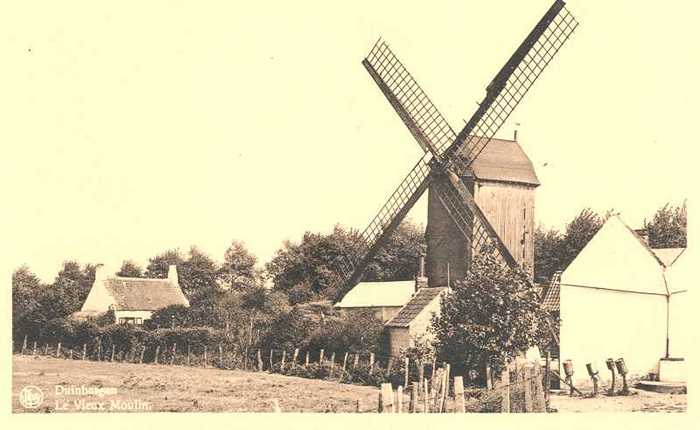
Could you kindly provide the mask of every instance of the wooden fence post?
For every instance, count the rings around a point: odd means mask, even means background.
[[[220,368],[224,369],[223,358],[223,348],[221,343],[220,342],[218,346],[219,354],[219,364]]]
[[[334,369],[335,363],[335,352],[333,352],[330,359],[331,363],[330,368],[330,374],[332,375]]]
[[[142,364],[143,362],[145,351],[146,349],[145,344],[142,348],[140,355],[139,364]]]
[[[155,351],[154,362],[154,364],[158,364],[158,359],[160,350],[160,346],[158,344]]]
[[[489,391],[493,389],[492,382],[492,375],[491,366],[488,364],[486,364],[485,370],[486,386]]]
[[[545,401],[546,407],[549,407],[550,395],[550,378],[551,358],[551,354],[548,350],[546,354],[545,368],[544,387],[544,391]]]
[[[501,405],[501,412],[506,413],[510,413],[510,366],[506,365],[501,374],[500,383],[501,394],[502,398]]]
[[[374,368],[374,366],[375,356],[373,352],[370,355],[370,371],[369,369],[370,374],[373,374]]]
[[[532,412],[533,407],[532,396],[531,384],[532,378],[532,368],[529,366],[525,366],[523,370],[524,394],[525,399],[524,400],[525,412],[527,413]]]
[[[342,370],[345,371],[346,369],[347,361],[349,353],[347,352],[345,352],[343,361]]]
[[[172,354],[170,364],[173,365],[175,361],[176,353],[176,345],[177,345],[174,341],[172,348]]]
[[[404,361],[404,369],[405,367],[404,374],[404,386],[408,388],[409,378],[409,368],[410,360],[407,356]]]
[[[47,356],[48,354],[48,343],[45,344],[45,348],[44,355]]]
[[[319,364],[320,367],[324,366],[323,365],[324,353],[324,348],[320,349]]]
[[[73,357],[73,349],[72,346],[69,350],[69,359],[71,359],[72,361]]]
[[[187,356],[186,363],[187,361],[187,366],[190,366],[191,360],[191,346],[188,342],[187,345]]]
[[[359,362],[359,354],[357,353],[354,354],[354,359],[352,367],[354,369],[358,366]]]
[[[445,412],[446,408],[447,396],[449,391],[450,369],[450,365],[451,364],[447,363],[443,365],[445,369],[442,385],[442,395],[440,401],[440,407],[439,412]]]
[[[464,393],[464,385],[462,376],[456,376],[454,379],[454,388],[455,398],[457,405],[458,411],[462,413],[466,412],[465,406]]]
[[[382,399],[380,407],[380,411],[386,413],[394,413],[393,391],[392,387],[390,383],[381,383],[381,394],[382,392],[381,399]]]
[[[409,398],[409,408],[408,412],[411,413],[415,413],[416,411],[417,396],[418,392],[419,386],[416,382],[412,383],[410,387]]]
[[[86,343],[84,343],[83,347],[82,360],[85,360],[86,358],[86,351],[87,353],[86,347]]]
[[[297,364],[297,362],[299,352],[299,348],[295,348],[293,355],[293,361],[292,359],[293,365],[295,365]]]
[[[36,356],[37,347],[37,343],[35,340],[33,343],[33,350],[32,355],[35,356]]]
[[[305,356],[305,367],[308,367],[309,365],[310,353],[307,349]]]
[[[427,378],[425,378],[423,382],[424,398],[423,396],[424,409],[424,413],[428,413],[430,412],[429,403],[429,384]]]
[[[418,385],[419,391],[422,387],[422,386],[424,378],[424,364],[420,359],[417,363],[418,369]]]
[[[261,372],[263,371],[263,363],[260,349],[258,349],[257,352],[258,371]]]
[[[282,358],[281,360],[281,364],[280,368],[281,372],[284,372],[286,356],[286,350],[287,349],[283,350]]]
[[[102,361],[102,344],[101,339],[99,336],[97,339],[98,343],[97,360],[98,361]]]
[[[535,363],[534,374],[535,372],[534,379],[536,395],[536,412],[546,412],[547,408],[546,400],[544,396],[543,383],[542,376],[541,367],[539,363]]]
[[[110,362],[112,362],[114,361],[115,349],[115,345],[116,344],[112,343],[112,350],[110,358]]]
[[[60,355],[61,345],[61,342],[58,342],[56,354],[57,359]]]
[[[207,349],[207,345],[204,345],[203,358],[203,367],[207,367],[208,365]]]
[[[24,355],[27,347],[27,335],[25,335],[24,338],[21,351],[21,355]]]
[[[269,359],[270,365],[269,370],[270,368],[270,372],[273,372],[273,361],[274,349],[271,349],[270,351],[270,355]]]
[[[397,401],[396,412],[398,413],[402,413],[403,405],[403,388],[402,386],[398,386],[397,391]]]

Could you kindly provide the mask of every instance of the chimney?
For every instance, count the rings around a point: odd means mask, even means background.
[[[428,287],[428,279],[425,275],[425,257],[421,254],[418,258],[418,269],[415,281],[415,292],[422,288]]]
[[[176,265],[169,265],[168,274],[168,279],[171,283],[175,285],[179,285],[179,283]]]
[[[645,243],[645,244],[649,245],[649,236],[648,229],[646,229],[642,228],[644,229],[635,229],[635,233],[642,238],[642,239]]]
[[[95,281],[97,282],[106,280],[109,276],[108,271],[104,264],[100,263],[95,266]]]

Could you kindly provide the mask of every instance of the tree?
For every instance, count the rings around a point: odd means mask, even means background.
[[[457,282],[452,291],[444,296],[441,302],[439,315],[433,316],[430,328],[435,335],[434,345],[438,360],[448,360],[452,362],[466,363],[467,368],[481,368],[488,363],[497,372],[519,353],[524,352],[530,347],[544,343],[547,338],[547,313],[540,306],[537,290],[527,281],[527,274],[521,270],[515,271],[503,266],[491,255],[479,254],[474,258],[466,279]]]
[[[24,265],[14,271],[12,275],[12,315],[13,333],[21,334],[32,331],[37,325],[37,316],[40,316],[40,312],[38,312],[39,302],[38,298],[46,287],[42,286],[40,279],[32,272],[28,266]]]
[[[190,249],[188,258],[178,269],[180,284],[191,303],[206,303],[212,306],[215,299],[220,288],[217,279],[219,269],[217,263],[206,254],[198,249],[194,245]]]
[[[122,277],[126,277],[139,278],[144,276],[144,272],[141,266],[134,262],[130,260],[125,260],[122,264],[120,270],[115,275]]]
[[[649,237],[649,243],[652,248],[683,248],[687,246],[687,211],[685,200],[681,206],[675,207],[668,203],[661,208],[655,213],[650,221],[644,220],[644,228],[647,229]]]
[[[564,238],[558,230],[554,229],[547,229],[540,224],[535,231],[534,244],[535,253],[534,264],[534,279],[540,282],[548,282],[552,277],[555,272],[561,270],[563,263],[562,253],[564,241]]]
[[[336,225],[331,234],[305,233],[300,243],[285,242],[282,249],[278,250],[274,258],[266,264],[266,270],[273,282],[274,288],[288,293],[295,303],[321,298],[338,299],[346,292],[339,276],[341,267],[338,257],[342,255],[354,260],[361,254],[362,244],[359,232]],[[404,221],[389,239],[384,247],[369,264],[364,279],[369,281],[406,280],[411,279],[416,273],[416,258],[426,250],[421,227]]]
[[[258,285],[261,275],[255,266],[257,263],[257,258],[248,251],[243,243],[234,240],[225,252],[224,257],[224,261],[219,270],[219,276],[225,288],[229,288],[235,290],[243,290]]]
[[[185,260],[178,249],[170,249],[150,259],[146,269],[145,277],[150,278],[163,278],[167,277],[169,266],[174,264],[180,270]]]
[[[188,297],[191,303],[196,302],[211,301],[212,295],[219,289],[217,281],[218,267],[215,261],[194,246],[191,246],[186,259],[177,248],[168,250],[150,259],[146,269],[146,277],[153,278],[163,278],[167,277],[169,266],[173,264],[177,267],[179,282],[184,294]]]
[[[48,301],[47,315],[53,318],[65,317],[79,310],[82,306],[94,282],[95,276],[95,265],[87,264],[81,268],[80,264],[72,259],[64,262],[62,268],[55,279],[50,292],[52,296]]]
[[[566,225],[565,233],[562,245],[562,262],[560,270],[564,270],[575,258],[595,234],[599,231],[603,224],[606,217],[602,217],[588,207],[580,212],[571,222]]]
[[[338,257],[342,255],[352,259],[359,255],[360,240],[357,231],[347,230],[336,224],[332,233],[328,235],[306,232],[300,243],[284,242],[283,248],[278,250],[274,258],[266,264],[266,269],[274,284],[274,288],[281,291],[288,292],[298,285],[306,285],[313,294],[320,295],[327,298],[331,298],[336,296],[341,279],[339,275],[341,266]]]
[[[417,257],[426,253],[426,246],[423,226],[414,224],[408,221],[404,221],[397,228],[384,246],[377,254],[373,260],[368,266],[365,275],[365,279],[369,281],[383,281],[410,280],[415,277],[417,269]]]

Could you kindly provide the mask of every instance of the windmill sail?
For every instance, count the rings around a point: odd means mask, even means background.
[[[557,0],[544,15],[487,88],[487,94],[477,110],[461,132],[456,135],[444,118],[413,78],[384,42],[378,40],[363,63],[394,109],[426,153],[392,195],[362,234],[363,244],[362,255],[358,260],[344,263],[343,275],[350,287],[360,280],[367,265],[425,190],[433,183],[437,183],[439,199],[464,235],[472,242],[472,249],[479,251],[488,242],[507,265],[517,268],[517,263],[474,201],[473,197],[453,172],[464,173],[500,128],[535,81],[576,28],[577,22],[564,7],[564,1]]]
[[[433,152],[433,148],[440,153],[453,143],[457,136],[446,120],[398,58],[394,54],[384,41],[378,40],[363,62],[363,64],[399,116],[425,151]]]
[[[537,79],[571,35],[579,23],[566,8],[564,1],[556,0],[499,72],[487,88],[487,94],[476,111],[461,131],[451,146],[445,151],[444,156],[451,163],[457,163],[463,158],[467,160],[466,168],[474,161],[504,123]],[[463,157],[453,157],[460,153]]]

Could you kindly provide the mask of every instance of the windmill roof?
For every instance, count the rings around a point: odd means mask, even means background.
[[[157,310],[172,305],[181,305],[188,306],[189,302],[178,285],[172,283],[167,279],[130,278],[122,277],[116,277],[104,280],[104,284],[112,298],[113,296],[115,310]]]
[[[492,181],[521,183],[533,186],[539,186],[540,183],[536,175],[534,167],[531,161],[517,141],[500,139],[493,138],[483,149],[471,166],[473,173],[477,179]]]
[[[335,306],[339,308],[370,307],[400,307],[405,305],[409,300],[415,289],[415,281],[364,282],[359,283],[347,293]]]
[[[395,327],[408,327],[419,314],[437,297],[448,288],[445,287],[436,287],[432,288],[422,288],[417,291],[406,305],[390,320],[386,324],[386,326]]]

